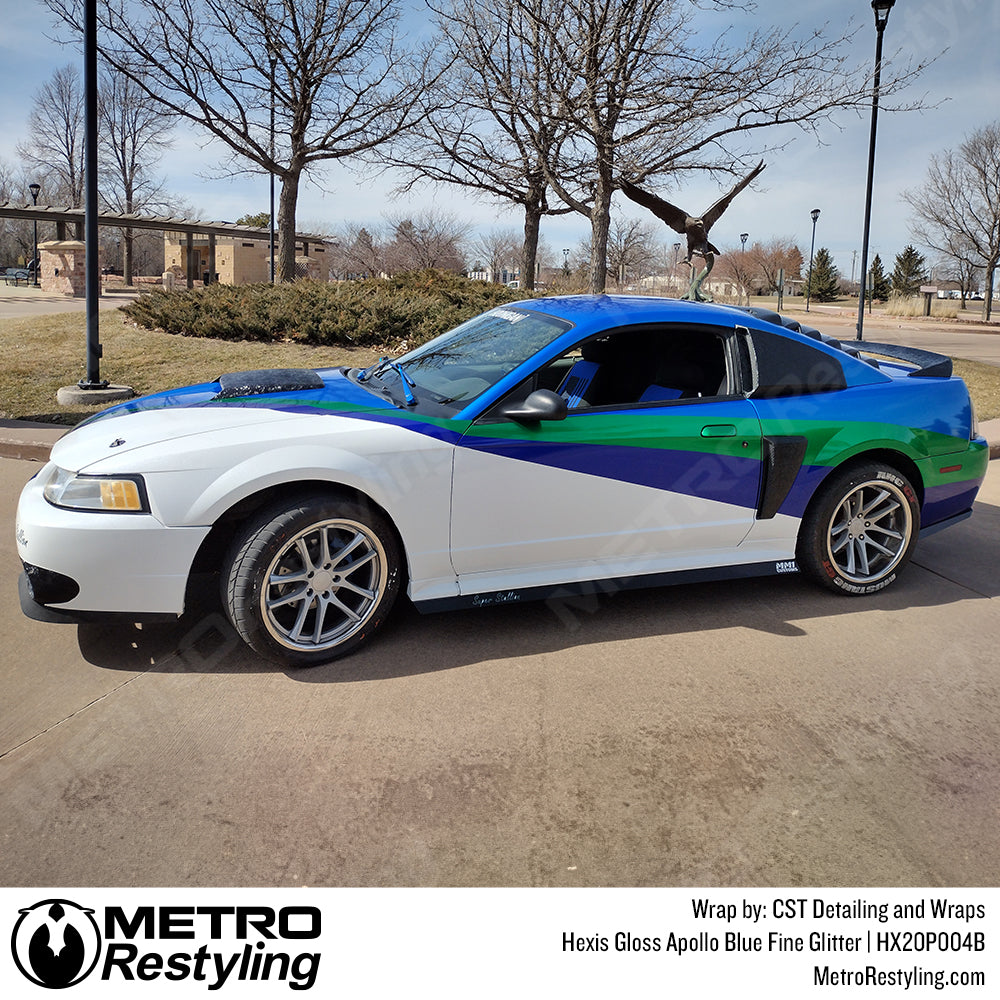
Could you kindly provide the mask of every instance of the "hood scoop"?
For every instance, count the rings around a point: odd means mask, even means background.
[[[322,389],[326,385],[316,371],[305,369],[263,369],[224,374],[218,378],[220,389],[214,399],[229,399],[249,396],[296,391]]]

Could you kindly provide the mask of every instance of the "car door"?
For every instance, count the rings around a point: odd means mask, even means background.
[[[463,594],[505,586],[520,587],[726,564],[752,525],[760,487],[761,433],[754,407],[738,392],[739,377],[725,331],[701,332],[712,341],[714,362],[700,395],[663,386],[660,393],[641,390],[671,358],[650,355],[650,343],[678,344],[678,330],[628,329],[618,350],[615,333],[590,342],[601,349],[596,362],[585,357],[588,344],[561,361],[565,375],[559,388],[573,405],[565,419],[528,422],[503,417],[496,407],[471,426],[456,448],[453,481],[451,543],[453,563]],[[581,381],[613,370],[618,364],[618,386],[588,400]]]

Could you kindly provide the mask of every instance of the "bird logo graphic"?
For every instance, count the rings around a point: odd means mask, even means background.
[[[54,989],[60,989],[77,984],[90,974],[98,961],[101,948],[101,936],[92,911],[66,899],[48,899],[20,911],[20,915],[12,934],[12,951],[15,962],[23,975],[37,985]]]

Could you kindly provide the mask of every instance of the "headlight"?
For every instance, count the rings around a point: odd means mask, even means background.
[[[145,486],[141,476],[94,476],[74,473],[55,467],[43,488],[43,494],[46,500],[55,506],[78,510],[105,512],[148,513],[149,509]]]

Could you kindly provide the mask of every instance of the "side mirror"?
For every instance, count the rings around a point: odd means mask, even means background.
[[[551,390],[545,389],[534,390],[523,402],[509,404],[500,410],[500,415],[522,423],[533,423],[543,421],[561,420],[566,418],[568,411],[567,401],[561,396]]]

